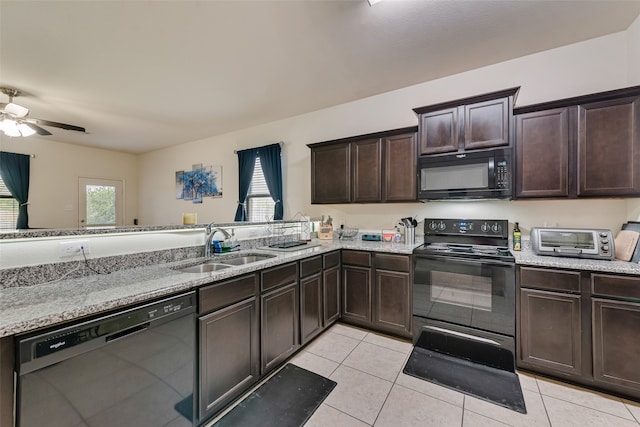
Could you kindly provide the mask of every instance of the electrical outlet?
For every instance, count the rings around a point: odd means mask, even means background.
[[[77,240],[71,241],[60,242],[59,249],[59,257],[69,257],[73,256],[80,255],[84,252],[84,254],[90,254],[90,249],[89,240]]]

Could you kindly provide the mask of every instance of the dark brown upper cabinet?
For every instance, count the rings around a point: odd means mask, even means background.
[[[516,169],[517,173],[516,186],[516,197],[569,197],[569,108],[559,108],[516,115]]]
[[[511,145],[510,133],[513,104],[519,88],[513,88],[505,90],[413,109],[419,118],[419,155],[433,155],[463,151],[490,148]]]
[[[349,144],[332,144],[325,146],[314,146],[311,150],[311,197],[312,203],[349,203],[351,200],[351,148]]]
[[[612,196],[633,195],[640,192],[640,87],[637,94],[616,99],[582,104],[578,106],[578,171],[579,177],[578,196]]]
[[[417,201],[417,191],[416,169],[417,161],[417,127],[410,127],[307,145],[311,148],[311,200],[312,204],[335,203],[368,203]]]
[[[615,197],[640,195],[640,86],[517,108],[514,112],[516,119],[516,198],[555,197]]]

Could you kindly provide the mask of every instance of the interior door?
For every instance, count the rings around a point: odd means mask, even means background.
[[[79,209],[78,218],[78,227],[82,228],[87,227],[120,226],[124,225],[124,199],[123,195],[124,191],[124,181],[120,180],[80,177],[79,180],[79,192],[78,205]]]

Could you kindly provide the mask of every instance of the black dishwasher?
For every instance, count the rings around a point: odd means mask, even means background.
[[[17,336],[18,381],[17,386],[17,426],[22,427],[51,427],[110,426],[127,427],[192,426],[194,410],[195,322],[195,292],[190,292],[49,331]]]

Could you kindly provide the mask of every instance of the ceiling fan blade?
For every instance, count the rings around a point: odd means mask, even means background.
[[[35,131],[38,135],[42,135],[44,136],[48,135],[52,135],[51,133],[43,128],[32,123],[26,122],[21,122],[24,124]]]
[[[46,120],[31,118],[28,121],[28,122],[42,126],[47,126],[61,128],[67,130],[77,131],[81,132],[86,133],[85,128],[73,125],[56,122]]]

